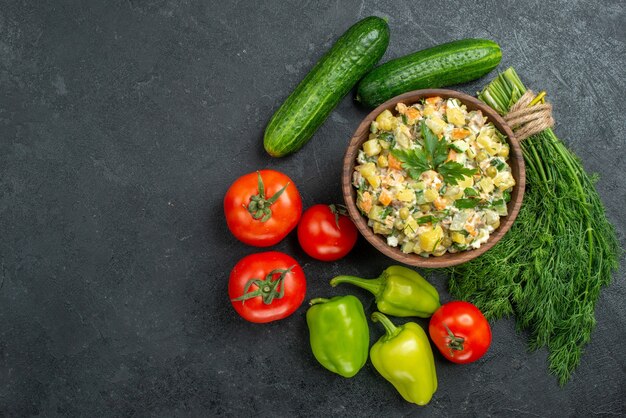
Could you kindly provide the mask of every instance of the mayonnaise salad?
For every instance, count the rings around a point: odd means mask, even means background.
[[[479,110],[470,111],[456,98],[431,97],[410,106],[400,103],[396,107],[396,115],[386,109],[371,124],[369,138],[359,150],[352,183],[357,190],[357,207],[368,219],[368,224],[375,233],[385,236],[388,245],[401,248],[404,253],[414,253],[427,257],[479,248],[500,225],[500,216],[507,216],[507,204],[515,182],[508,162],[509,146],[505,138]]]

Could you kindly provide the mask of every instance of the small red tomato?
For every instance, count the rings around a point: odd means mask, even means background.
[[[351,219],[347,215],[346,208],[341,205],[326,205],[318,204],[311,207],[305,211],[301,219],[297,229],[299,243],[305,252],[310,256],[316,259],[324,261],[333,261],[341,258],[348,254],[355,245],[357,238],[357,230]]]
[[[444,357],[453,362],[461,364],[474,362],[483,356],[487,351],[490,345],[492,337],[491,330],[488,322],[480,310],[474,305],[468,302],[460,301],[454,301],[443,305],[432,315],[429,325],[429,333],[432,340]]]
[[[294,313],[303,302],[306,291],[306,280],[301,266],[291,257],[283,253],[274,251],[248,255],[240,260],[231,271],[228,290],[233,307],[243,318],[251,322],[264,323],[282,319]]]
[[[302,203],[300,195],[292,180],[284,174],[273,170],[262,170],[241,176],[229,188],[224,199],[224,211],[228,227],[235,237],[246,244],[259,247],[271,246],[279,242],[298,224],[302,211]]]

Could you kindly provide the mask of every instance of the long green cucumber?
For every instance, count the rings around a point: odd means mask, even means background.
[[[389,29],[385,20],[373,16],[362,19],[347,30],[318,62],[276,112],[267,125],[264,137],[264,147],[269,154],[276,157],[285,156],[298,150],[307,142],[341,100],[367,72],[371,70],[383,55],[389,42]]]
[[[412,54],[386,62],[369,73],[359,83],[356,100],[369,107],[375,107],[389,99],[400,94],[417,89],[443,87],[463,83],[479,78],[494,69],[500,62],[502,55],[499,45],[493,41],[482,39],[465,39],[444,44],[416,52]]]

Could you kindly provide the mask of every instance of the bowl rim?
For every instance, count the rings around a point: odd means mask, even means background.
[[[475,98],[459,91],[447,89],[422,89],[409,92],[393,97],[372,110],[361,122],[352,136],[344,154],[342,176],[342,190],[344,201],[350,216],[362,236],[381,253],[401,263],[417,267],[434,268],[440,268],[449,267],[461,264],[482,255],[491,248],[508,232],[515,220],[520,210],[525,189],[525,165],[521,147],[512,130],[500,115],[492,108]],[[501,224],[479,248],[455,253],[446,253],[441,256],[434,256],[424,257],[414,253],[408,254],[403,253],[399,247],[392,247],[388,245],[382,235],[374,234],[372,229],[368,226],[365,218],[356,207],[356,191],[352,185],[352,177],[358,151],[369,133],[371,122],[383,111],[387,109],[394,111],[397,103],[413,104],[420,99],[433,96],[439,96],[445,99],[450,98],[457,98],[471,110],[479,109],[497,129],[505,134],[510,147],[509,163],[516,183],[511,194],[511,199],[507,205],[508,215],[501,218]]]

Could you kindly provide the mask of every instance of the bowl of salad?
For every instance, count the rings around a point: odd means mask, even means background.
[[[361,234],[382,253],[404,264],[432,268],[447,267],[463,263],[486,252],[510,229],[521,207],[525,184],[525,170],[522,151],[509,126],[493,109],[469,95],[446,89],[429,89],[410,92],[393,98],[373,110],[360,124],[350,142],[344,158],[342,189],[348,212]]]

